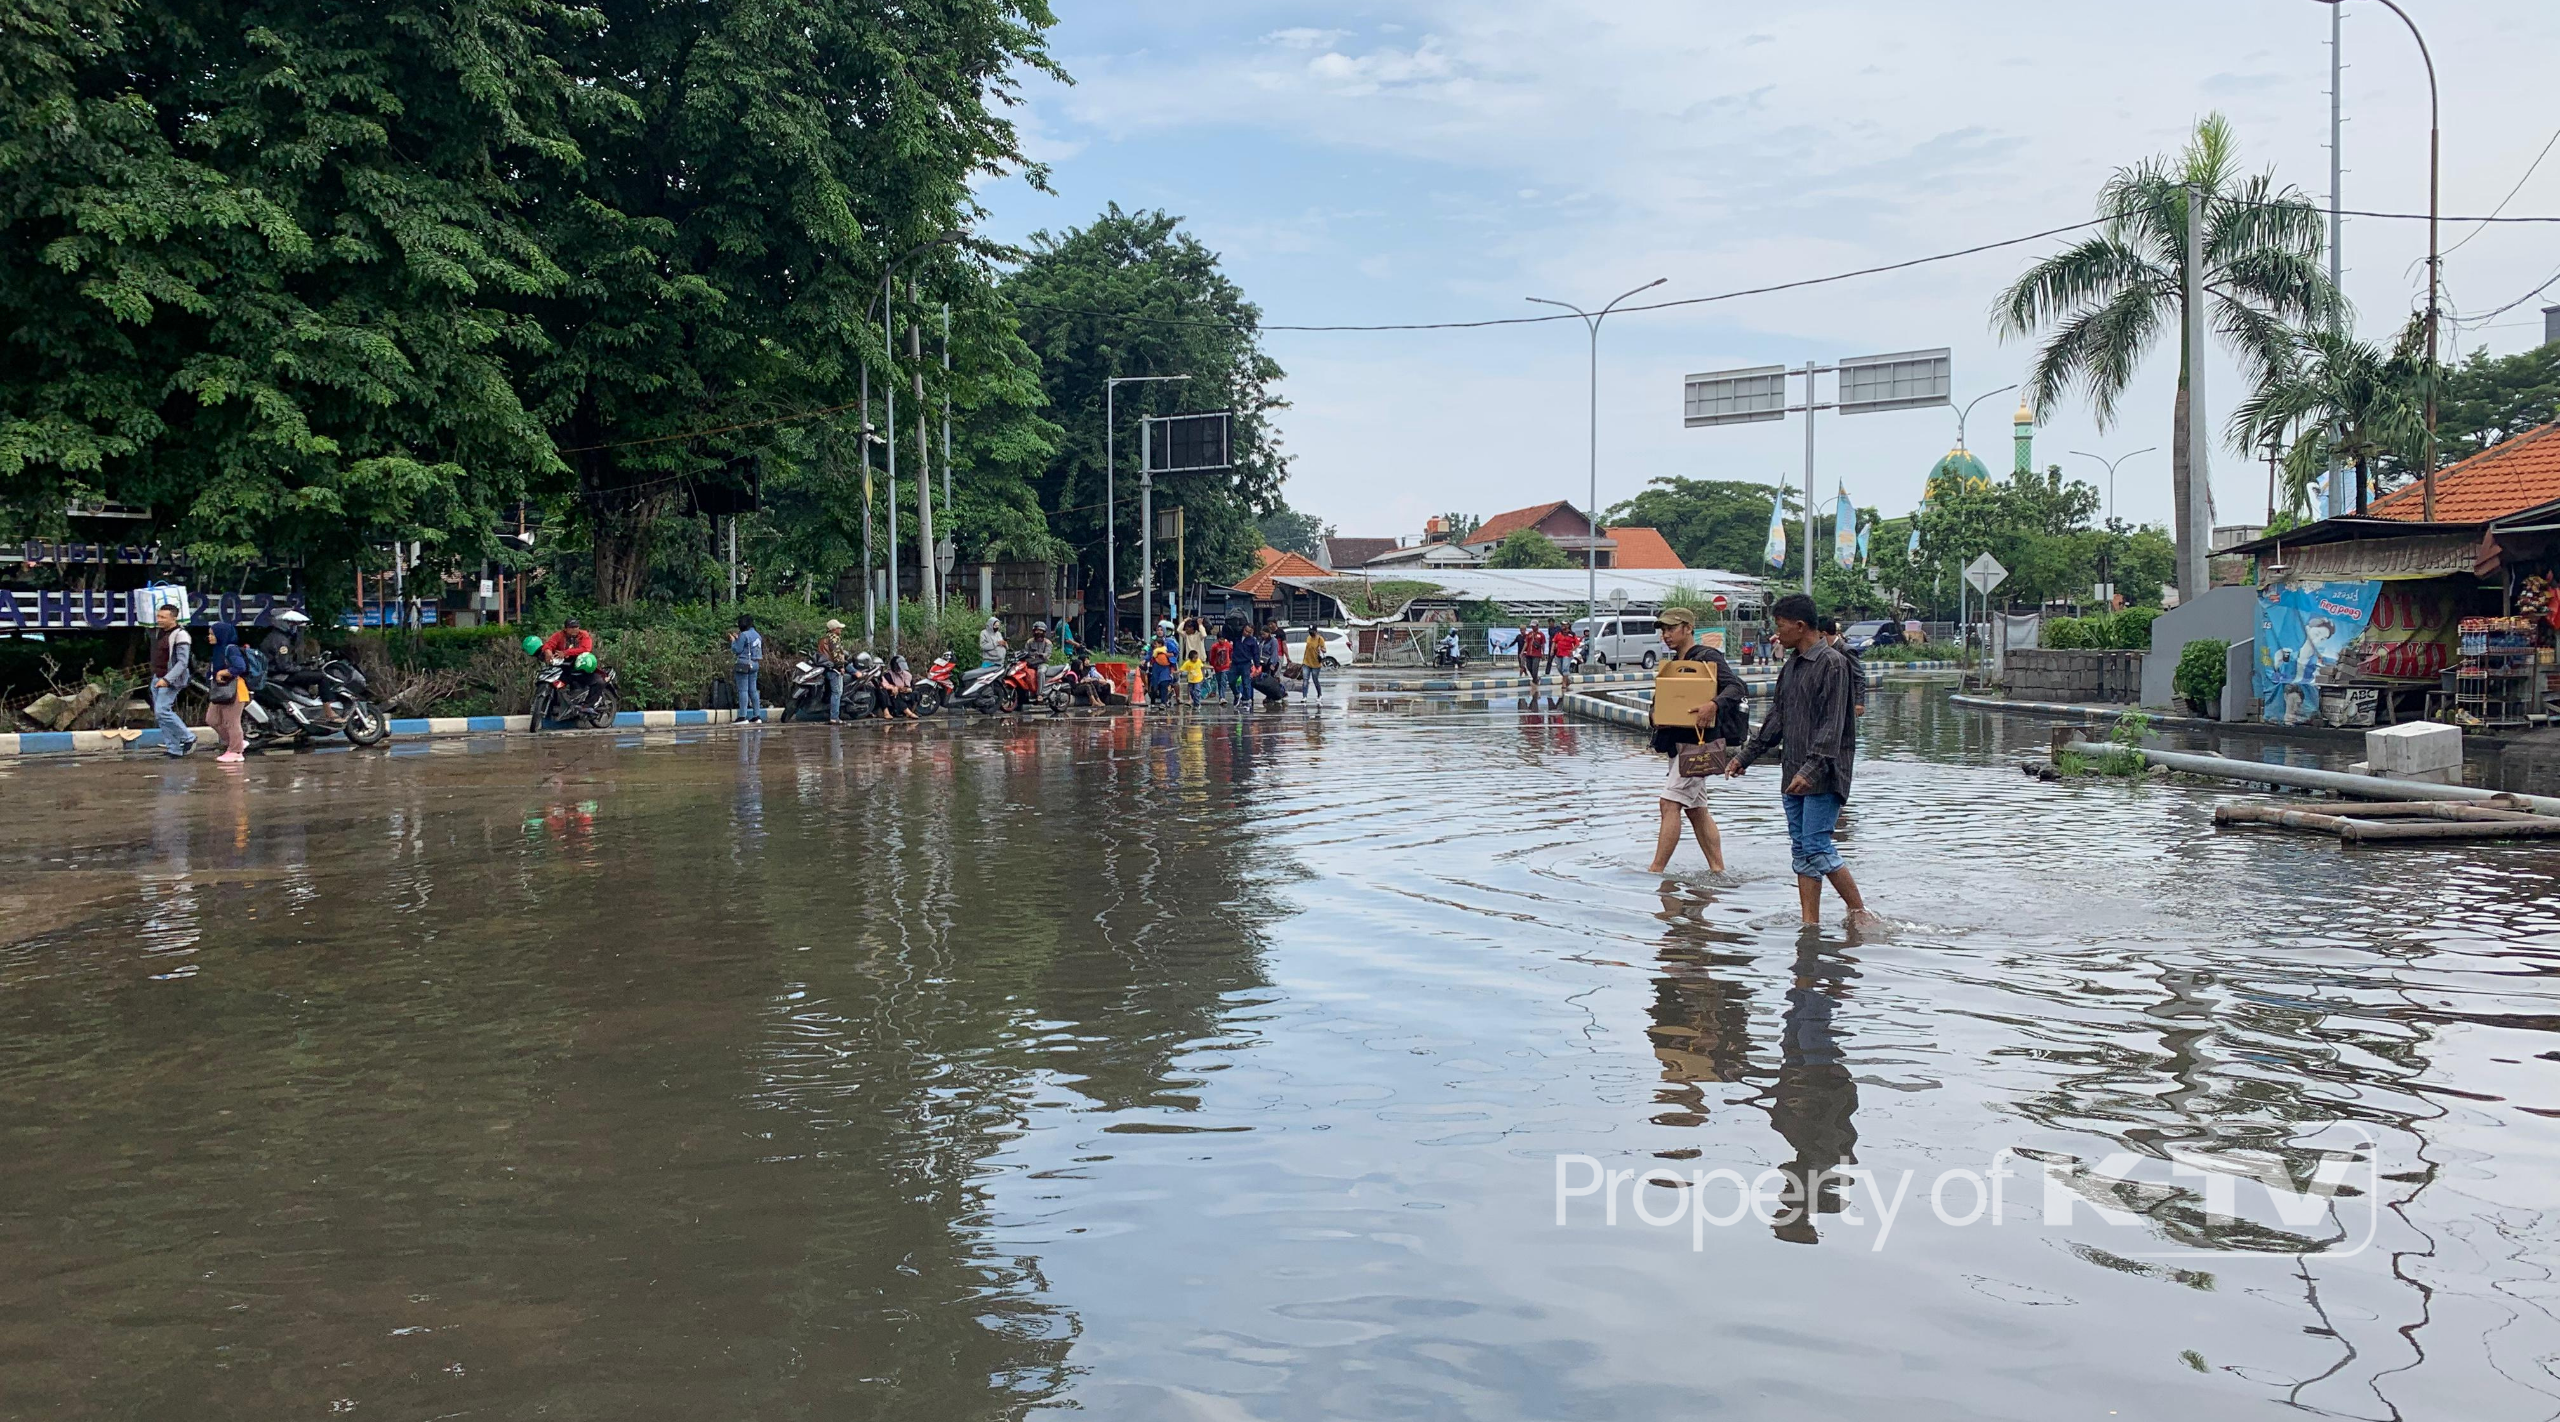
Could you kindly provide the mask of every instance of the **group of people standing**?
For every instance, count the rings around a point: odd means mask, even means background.
[[[1287,697],[1287,676],[1297,679],[1301,694],[1311,699],[1322,694],[1322,640],[1311,632],[1298,658],[1292,661],[1279,626],[1267,620],[1257,625],[1232,617],[1213,629],[1199,616],[1186,616],[1178,627],[1169,619],[1159,621],[1155,632],[1142,647],[1141,661],[1151,704],[1199,706],[1209,701],[1242,706],[1259,693],[1268,705],[1277,705]]]
[[[1541,685],[1545,674],[1551,671],[1558,676],[1561,685],[1569,687],[1571,674],[1579,659],[1582,640],[1563,620],[1554,620],[1544,627],[1532,622],[1521,631],[1518,646],[1519,668],[1533,687]]]
[[[1837,624],[1820,616],[1810,596],[1790,593],[1771,607],[1776,642],[1786,650],[1770,708],[1755,731],[1747,732],[1744,683],[1722,652],[1695,640],[1693,611],[1667,608],[1658,617],[1662,639],[1676,662],[1704,662],[1714,668],[1714,698],[1698,708],[1687,725],[1656,725],[1653,748],[1671,758],[1670,772],[1659,794],[1660,819],[1653,872],[1664,870],[1678,846],[1685,817],[1714,873],[1724,870],[1721,836],[1708,804],[1711,780],[1738,776],[1774,750],[1780,758],[1782,796],[1803,923],[1818,922],[1821,887],[1828,882],[1853,919],[1867,912],[1861,893],[1836,846],[1835,831],[1853,782],[1858,719],[1866,704],[1863,668],[1838,646]]]

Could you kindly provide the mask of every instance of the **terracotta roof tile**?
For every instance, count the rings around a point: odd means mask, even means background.
[[[1497,543],[1508,534],[1521,529],[1532,528],[1556,510],[1569,507],[1568,502],[1559,500],[1527,508],[1508,511],[1492,516],[1466,538],[1465,543],[1469,547]]]
[[[1275,596],[1275,578],[1282,576],[1316,578],[1330,577],[1328,570],[1301,555],[1264,546],[1257,551],[1259,566],[1254,574],[1235,585],[1238,589],[1249,593],[1257,600],[1269,600]]]
[[[2460,462],[2439,470],[2436,479],[2436,521],[2442,523],[2482,523],[2560,499],[2560,424],[2551,424],[2514,435]],[[2421,486],[2415,481],[2369,504],[2369,516],[2415,522],[2423,518],[2424,501]]]
[[[1656,529],[1648,527],[1615,527],[1604,530],[1605,536],[1616,543],[1612,567],[1631,570],[1670,570],[1685,569],[1685,563]]]

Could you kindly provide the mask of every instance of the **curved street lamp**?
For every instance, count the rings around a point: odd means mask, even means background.
[[[2110,459],[2102,455],[2081,451],[2068,451],[2073,455],[2099,461],[2106,467],[2108,480],[2107,518],[2111,525],[2114,521],[2114,477],[2116,466],[2126,460],[2141,454],[2157,452],[2157,447],[2147,447],[2140,450],[2128,452]]]
[[[1587,578],[1585,616],[1596,616],[1596,573],[1597,545],[1600,535],[1597,502],[1597,390],[1596,357],[1599,328],[1606,315],[1628,298],[1667,282],[1666,276],[1620,294],[1594,313],[1561,301],[1533,297],[1525,298],[1532,303],[1556,306],[1572,312],[1586,322],[1590,345],[1589,508],[1586,512],[1586,523],[1590,538],[1586,548]]]
[[[2424,64],[2430,91],[2428,258],[2429,283],[2426,316],[2427,349],[2426,434],[2422,488],[2422,521],[2435,522],[2437,457],[2439,288],[2441,259],[2438,245],[2440,170],[2440,106],[2436,75],[2430,52],[2422,33],[2396,0],[2378,0],[2404,23],[2416,42]],[[2344,0],[2315,0],[2335,7]]]

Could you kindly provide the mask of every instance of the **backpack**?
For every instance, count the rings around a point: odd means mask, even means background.
[[[268,672],[268,662],[264,653],[256,648],[243,645],[240,649],[247,667],[246,681],[252,694],[262,692],[265,688]]]

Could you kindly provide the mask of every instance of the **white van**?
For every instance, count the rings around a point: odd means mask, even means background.
[[[1661,642],[1656,618],[1649,614],[1618,614],[1595,619],[1582,619],[1572,623],[1573,632],[1583,640],[1582,655],[1584,664],[1612,668],[1624,665],[1654,666],[1667,650]]]

